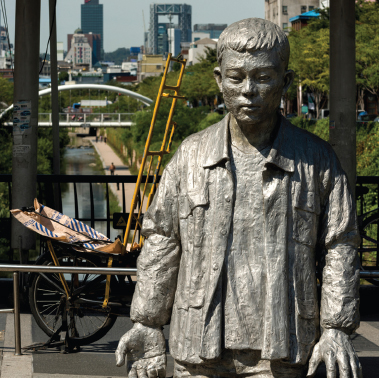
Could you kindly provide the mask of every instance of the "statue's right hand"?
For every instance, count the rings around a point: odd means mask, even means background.
[[[135,323],[134,327],[130,330],[120,339],[116,352],[116,362],[117,366],[122,366],[125,362],[125,355],[127,358],[127,373],[129,378],[164,378],[166,373],[166,350],[165,339],[162,330],[159,328],[154,328],[145,326],[139,323]]]

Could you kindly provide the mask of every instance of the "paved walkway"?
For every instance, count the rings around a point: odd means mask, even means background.
[[[100,141],[96,142],[96,137],[86,137],[85,139],[90,141],[94,147],[99,156],[106,174],[106,175],[110,175],[109,167],[112,163],[116,166],[115,175],[130,175],[130,172],[127,166],[124,165],[122,161],[108,144]],[[134,192],[135,184],[124,184],[125,190],[125,200],[126,212],[129,212],[131,203],[133,196]],[[121,183],[118,191],[117,184],[114,183],[109,185],[110,188],[117,198],[118,198],[120,207],[122,208],[123,201],[122,194],[122,188]]]

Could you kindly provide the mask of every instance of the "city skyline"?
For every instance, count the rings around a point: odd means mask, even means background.
[[[132,3],[125,0],[99,0],[104,7],[104,40],[105,52],[110,52],[123,47],[127,48],[143,45],[143,38],[144,28],[142,16],[144,10],[146,32],[149,27],[149,13],[150,5],[155,2],[151,0],[141,0]],[[222,3],[214,1],[204,2],[200,0],[188,0],[186,1],[170,1],[170,3],[184,3],[192,6],[192,25],[210,23],[225,23],[229,24],[248,17],[257,17],[264,18],[264,0],[238,0],[238,6],[222,7]],[[64,50],[67,51],[67,34],[72,34],[81,24],[81,17],[80,8],[84,1],[80,0],[57,0],[57,40],[64,43]],[[41,10],[40,53],[45,51],[49,33],[49,23],[48,0],[41,0]],[[15,11],[16,1],[6,1],[9,31],[11,43],[14,43],[15,27]],[[155,3],[167,3],[164,0]],[[167,19],[162,16],[162,20]]]

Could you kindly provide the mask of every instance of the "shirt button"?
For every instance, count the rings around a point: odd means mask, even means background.
[[[226,235],[227,232],[226,229],[222,229],[221,232],[222,235]]]
[[[216,263],[214,263],[213,266],[213,270],[216,270],[214,271],[218,270],[218,267]]]
[[[230,197],[229,196],[225,196],[225,198],[226,202],[230,202]]]

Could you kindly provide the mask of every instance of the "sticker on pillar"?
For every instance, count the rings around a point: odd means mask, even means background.
[[[31,127],[31,101],[20,101],[16,103],[15,104],[13,110],[13,123],[14,129],[13,127],[14,134],[24,133],[23,132]]]
[[[31,146],[29,145],[14,145],[13,148],[13,157],[23,157],[29,153],[31,149]]]

